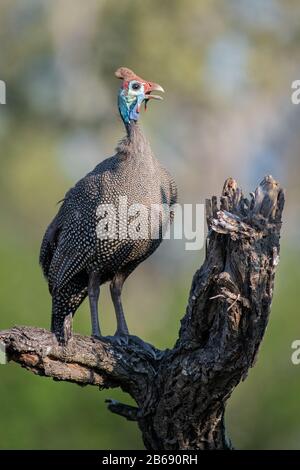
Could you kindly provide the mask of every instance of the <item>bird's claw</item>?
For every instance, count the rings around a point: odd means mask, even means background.
[[[147,355],[153,359],[157,359],[157,356],[155,348],[150,344],[145,342],[140,338],[134,335],[130,336],[131,340],[137,344],[144,350]]]
[[[106,336],[102,338],[101,339],[105,341],[109,341],[109,342],[117,344],[119,346],[128,346],[129,340],[129,335],[127,334],[121,333],[117,333],[113,336]]]
[[[136,336],[123,333],[116,332],[114,336],[93,336],[95,339],[115,344],[122,347],[131,345],[130,343],[138,345],[144,352],[148,357],[155,360],[159,359],[159,351],[157,350],[151,345],[143,341],[143,340]]]
[[[100,334],[101,335],[97,334],[93,334],[91,335],[92,339],[101,341],[105,340],[105,337]]]

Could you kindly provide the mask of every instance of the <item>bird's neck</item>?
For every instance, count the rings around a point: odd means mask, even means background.
[[[146,158],[152,158],[152,154],[151,150],[150,145],[137,121],[131,121],[125,125],[126,130],[127,134],[125,138],[121,141],[117,149],[118,152],[127,157],[127,156],[140,159]]]
[[[144,144],[149,145],[149,144],[143,132],[141,127],[137,121],[132,121],[127,125],[125,126],[127,133],[127,138],[131,145],[136,146],[134,145]]]

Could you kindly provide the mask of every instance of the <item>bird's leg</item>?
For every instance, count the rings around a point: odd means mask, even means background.
[[[129,335],[129,333],[125,318],[121,300],[121,294],[123,285],[126,278],[125,274],[116,274],[112,281],[110,285],[110,289],[111,295],[115,310],[117,322],[116,336]]]
[[[88,292],[90,307],[91,316],[92,330],[92,336],[101,337],[98,314],[98,303],[100,291],[100,282],[98,274],[95,272],[91,272],[89,276],[88,288]]]

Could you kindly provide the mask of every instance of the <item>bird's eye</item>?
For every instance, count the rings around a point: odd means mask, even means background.
[[[133,83],[132,85],[132,89],[135,90],[139,90],[141,86],[139,83]]]

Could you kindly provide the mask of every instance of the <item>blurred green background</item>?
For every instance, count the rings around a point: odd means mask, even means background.
[[[165,102],[151,104],[141,120],[155,152],[177,179],[181,202],[203,202],[206,196],[220,193],[225,178],[234,175],[246,192],[252,191],[265,174],[273,174],[287,189],[281,260],[270,321],[257,363],[247,379],[235,391],[229,403],[226,418],[229,433],[236,448],[300,448],[300,368],[291,364],[291,343],[300,336],[298,288],[300,283],[299,260],[300,211],[299,202],[300,107],[291,104],[291,82],[300,78],[300,3],[295,0],[142,0],[51,0],[0,0],[0,79],[7,83],[7,105],[0,105],[0,205],[1,215],[0,254],[0,329],[19,324],[49,327],[51,302],[38,262],[39,245],[46,226],[57,210],[56,203],[71,185],[104,158],[111,155],[116,144],[124,132],[116,109],[116,95],[119,84],[112,73],[121,65],[128,66],[147,79],[160,83],[166,89]],[[109,396],[130,403],[130,398],[118,390],[102,391],[35,377],[13,364],[0,367],[1,424],[0,429],[0,447],[4,449],[93,449],[135,449],[143,447],[137,426],[109,413],[103,402]],[[161,248],[130,277],[124,289],[124,303],[131,332],[162,348],[173,346],[185,307],[193,273],[202,262],[204,252],[186,251],[181,241],[165,241]],[[112,334],[115,328],[113,309],[105,286],[101,292],[101,319],[105,333]],[[85,302],[75,317],[75,330],[89,335],[90,325],[88,308]]]

